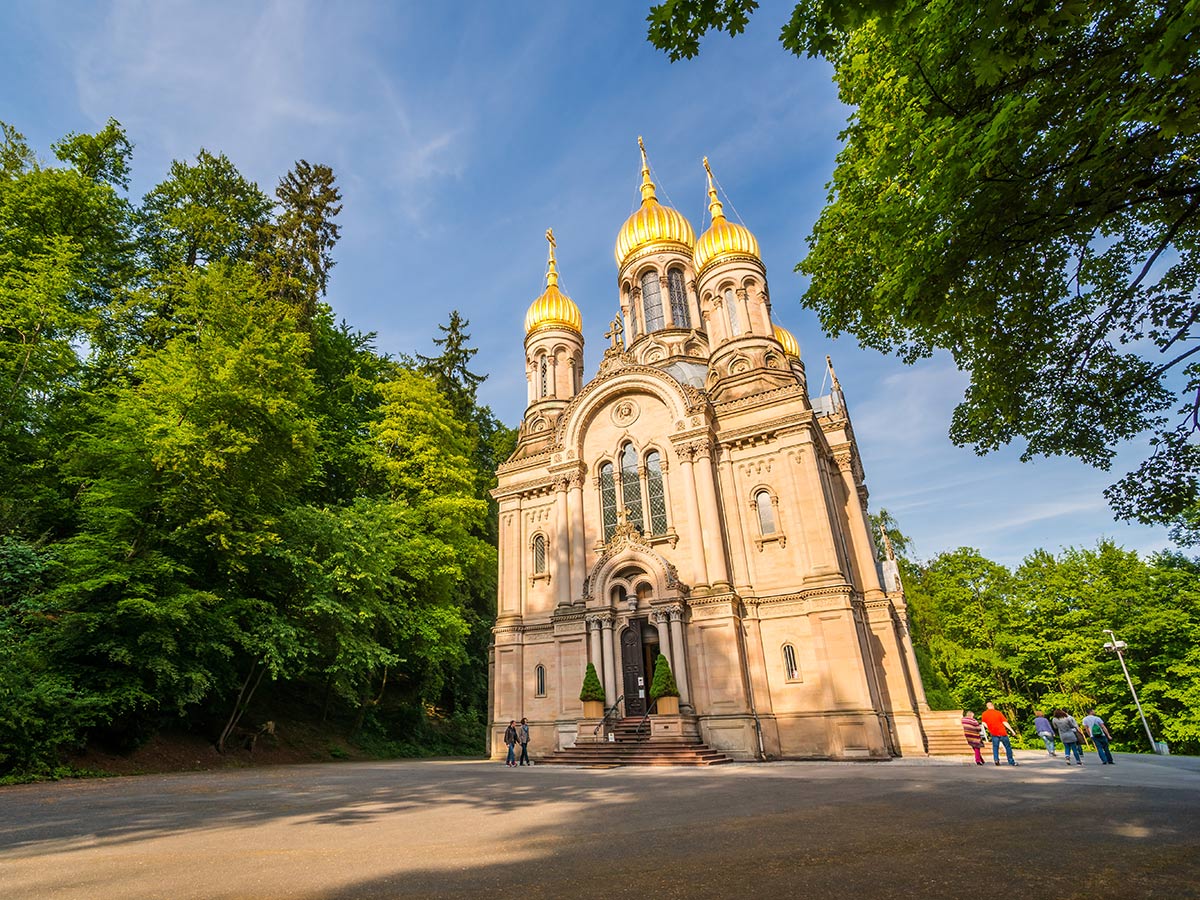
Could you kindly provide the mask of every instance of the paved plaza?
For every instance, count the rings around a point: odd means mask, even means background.
[[[430,897],[602,898],[739,897],[1200,897],[1200,759],[1119,756],[1115,767],[1101,767],[1092,754],[1082,770],[1026,751],[1018,768],[966,765],[945,760],[899,760],[882,763],[806,763],[740,764],[702,769],[582,769],[546,766],[518,770],[480,761],[350,763],[93,780],[0,788],[0,896],[9,899],[357,898]]]

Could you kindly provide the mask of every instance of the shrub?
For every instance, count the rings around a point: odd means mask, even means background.
[[[597,675],[594,664],[588,663],[586,670],[580,695],[580,700],[585,702],[592,701],[605,702],[606,699],[604,690]]]
[[[680,697],[679,691],[667,658],[661,652],[655,661],[653,678],[650,693],[651,700],[657,700],[662,697]]]

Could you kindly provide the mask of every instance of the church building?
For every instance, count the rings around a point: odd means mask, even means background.
[[[641,204],[620,229],[615,246],[620,313],[604,334],[608,342],[596,375],[585,382],[581,310],[559,288],[552,231],[545,290],[530,306],[524,323],[528,400],[515,453],[498,469],[499,589],[489,680],[491,755],[502,757],[507,722],[528,718],[534,757],[596,739],[600,723],[586,718],[579,694],[588,663],[593,663],[614,716],[655,718],[648,690],[658,654],[666,656],[678,685],[681,728],[733,758],[875,758],[926,754],[925,697],[908,631],[904,598],[894,559],[878,557],[870,529],[863,467],[840,385],[830,366],[831,393],[811,398],[798,341],[773,320],[766,273],[756,238],[744,225],[727,220],[706,158],[711,223],[699,238],[683,214],[659,203],[643,145]]]

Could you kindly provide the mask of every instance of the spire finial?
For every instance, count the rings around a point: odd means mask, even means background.
[[[549,245],[549,253],[546,280],[547,286],[557,286],[558,282],[558,275],[555,254],[556,241],[553,232],[552,228],[548,228],[545,235]]]
[[[884,524],[880,522],[879,529],[885,549],[886,559],[891,560],[895,560],[895,555],[893,546]]]
[[[841,389],[838,379],[831,360],[831,355],[826,355],[827,367],[831,377],[832,389],[839,392]]]
[[[706,155],[703,159],[703,164],[707,174],[709,203],[710,214],[713,221],[724,218],[723,207],[718,197],[717,191],[714,184],[714,177]]]
[[[642,177],[641,192],[643,205],[651,201],[656,202],[655,186],[652,180],[646,152],[644,142],[639,134],[638,141],[641,156],[642,166],[641,173]]]

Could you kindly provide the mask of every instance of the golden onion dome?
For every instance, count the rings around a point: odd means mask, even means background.
[[[525,327],[527,336],[538,329],[550,327],[562,327],[582,334],[582,317],[578,306],[558,288],[558,276],[555,255],[556,242],[551,228],[545,233],[549,244],[549,257],[546,278],[546,287],[542,294],[531,304],[525,318]]]
[[[708,230],[700,237],[695,246],[693,261],[697,275],[708,265],[723,258],[739,256],[761,260],[758,242],[752,233],[742,225],[730,222],[725,218],[722,205],[718,198],[711,169],[706,156],[703,161],[708,176],[709,207],[712,221]]]
[[[791,332],[779,325],[774,325],[774,334],[777,341],[781,344],[785,354],[796,359],[800,359],[801,355],[799,346],[797,341]]]
[[[682,214],[672,208],[661,205],[656,198],[656,189],[652,180],[643,141],[639,135],[638,141],[642,159],[641,207],[626,220],[618,234],[614,252],[618,267],[622,267],[634,252],[649,246],[663,244],[691,253],[695,244],[695,237],[692,225]]]

